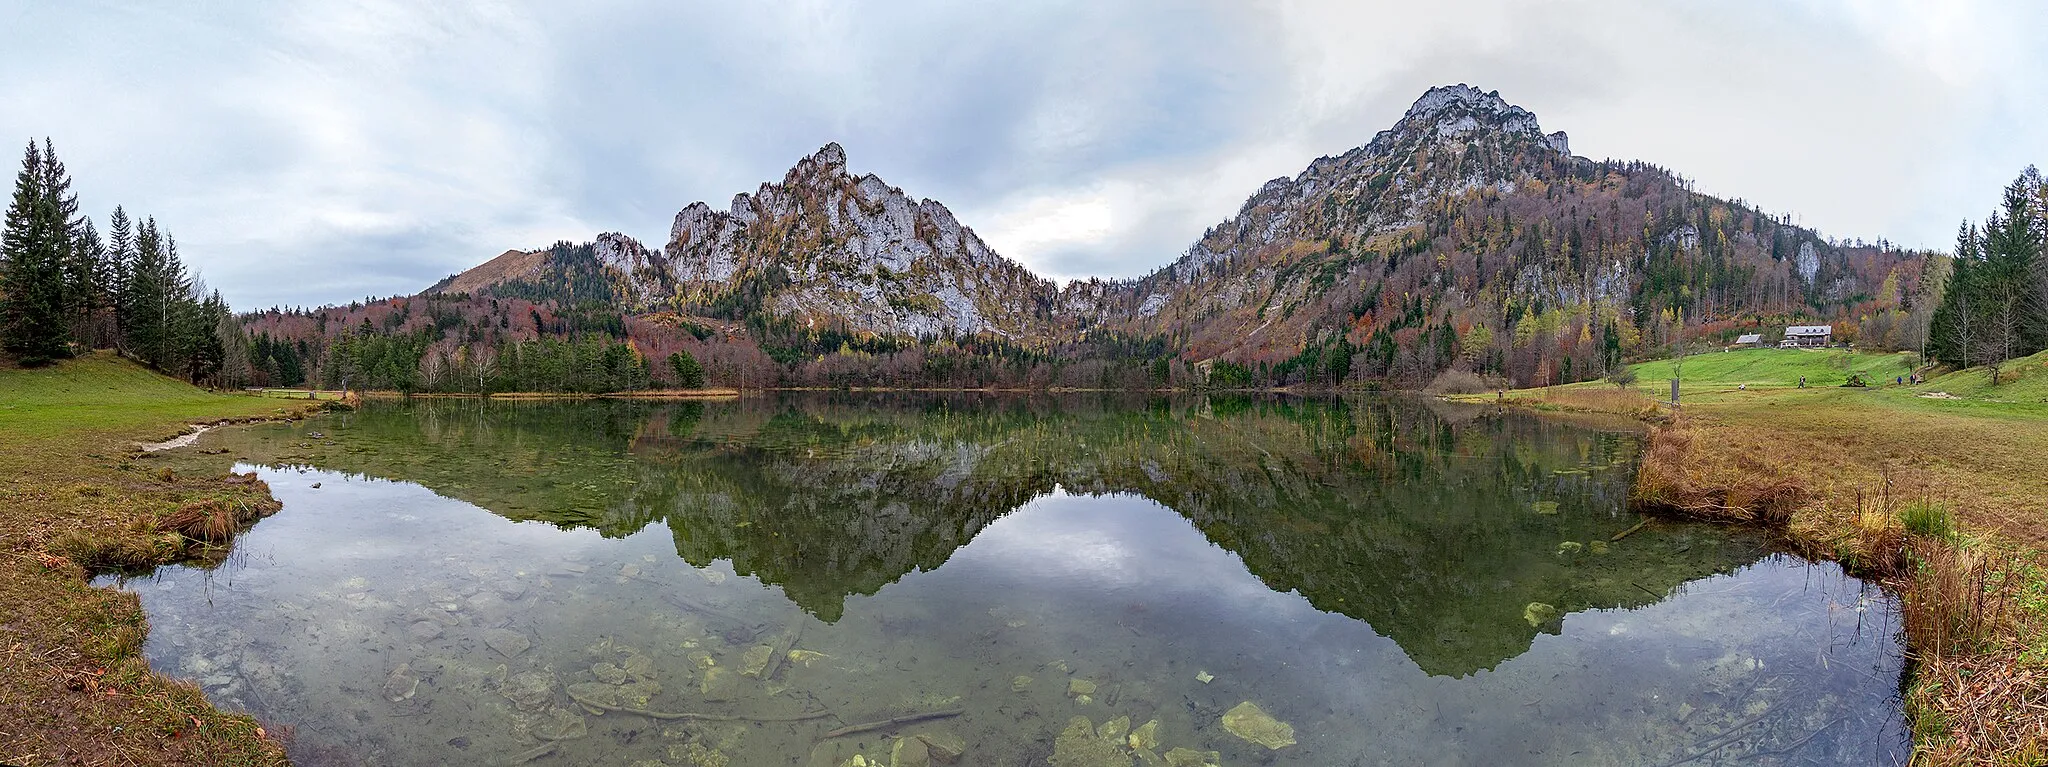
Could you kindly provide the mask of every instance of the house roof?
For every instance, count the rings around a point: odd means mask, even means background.
[[[1745,334],[1737,336],[1736,343],[1741,344],[1751,344],[1761,342],[1762,338],[1762,334]]]
[[[1787,326],[1785,333],[1788,336],[1831,335],[1831,325],[1810,325],[1808,326]]]

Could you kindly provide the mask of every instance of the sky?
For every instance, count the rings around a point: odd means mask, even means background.
[[[1745,200],[1833,236],[1946,250],[1960,221],[1983,218],[2021,168],[2048,160],[2048,5],[2030,0],[1783,0],[1334,2],[1034,0],[1030,2],[791,0],[769,3],[327,0],[317,3],[0,0],[0,141],[51,137],[87,210],[101,223],[117,203],[175,234],[183,257],[240,310],[410,293],[503,252],[620,231],[659,247],[677,210],[701,199],[720,209],[830,141],[844,145],[854,174],[872,172],[915,197],[940,200],[996,250],[1051,278],[1138,277],[1172,260],[1267,181],[1367,142],[1430,86],[1466,82],[1535,112],[1546,131],[1566,130],[1579,156],[1645,160],[1680,172],[1706,193]]]

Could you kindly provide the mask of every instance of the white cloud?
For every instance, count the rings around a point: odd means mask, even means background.
[[[235,304],[310,303],[409,291],[504,250],[616,229],[659,241],[673,212],[699,198],[720,205],[829,141],[845,143],[855,166],[952,207],[994,247],[1054,277],[1136,276],[1167,262],[1268,179],[1366,142],[1428,85],[1469,81],[1537,112],[1548,130],[1568,130],[1579,153],[1654,161],[1697,179],[1703,191],[1748,199],[1833,234],[1942,247],[1959,219],[1985,215],[2004,182],[2048,146],[2048,56],[2023,36],[2044,27],[2048,9],[2018,0],[1626,3],[1459,0],[1437,4],[1300,2],[958,4],[933,0],[860,6],[814,0],[770,5],[492,2],[433,4],[360,0],[310,5],[183,6],[136,2],[21,4],[0,11],[0,139],[52,135],[90,210],[101,216],[117,202],[156,216]]]

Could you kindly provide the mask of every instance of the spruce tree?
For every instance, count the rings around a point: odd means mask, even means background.
[[[706,380],[700,364],[688,350],[681,350],[670,355],[668,362],[675,380],[675,385],[681,389],[702,389]]]
[[[111,279],[106,248],[91,220],[84,218],[72,239],[70,256],[66,263],[67,296],[72,316],[72,338],[94,349],[112,341],[105,323],[110,317],[111,296],[109,289]]]
[[[105,282],[108,295],[109,310],[113,316],[114,344],[117,348],[123,347],[121,336],[125,328],[124,321],[129,282],[135,256],[135,235],[133,223],[123,207],[117,206],[108,219],[108,233],[105,264],[108,274]]]
[[[64,267],[68,241],[64,218],[63,189],[50,188],[49,164],[33,142],[29,143],[0,235],[0,340],[22,365],[37,365],[68,356],[68,331]]]
[[[121,328],[124,352],[148,364],[155,365],[160,361],[164,331],[162,316],[164,253],[163,246],[154,218],[142,220],[136,228],[135,239],[121,301]]]
[[[195,336],[201,332],[196,320],[197,303],[193,298],[193,285],[178,254],[175,239],[166,234],[162,236],[165,254],[159,285],[158,309],[161,332],[158,344],[159,351],[155,363],[159,369],[168,372],[178,371],[189,359],[198,342]],[[210,327],[203,332],[210,333]]]

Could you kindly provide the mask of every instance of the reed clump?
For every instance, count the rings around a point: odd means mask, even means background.
[[[1992,650],[1990,640],[2009,611],[2009,602],[1995,586],[2002,586],[2005,578],[1997,576],[2010,569],[2010,563],[1994,568],[1992,558],[1950,539],[1920,536],[1905,544],[1910,558],[1909,587],[1903,590],[1901,604],[1909,648],[1917,659],[1924,660],[1952,654],[1978,654]]]
[[[1810,491],[1796,478],[1759,471],[1727,472],[1706,463],[1715,456],[1694,449],[1695,436],[1684,421],[1664,425],[1653,432],[1638,469],[1637,481],[1631,491],[1630,505],[1640,512],[1714,521],[1755,523],[1782,529],[1809,499]],[[1742,477],[1741,481],[1728,481],[1728,477]]]

